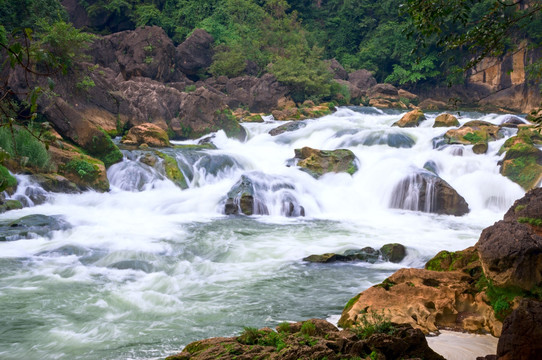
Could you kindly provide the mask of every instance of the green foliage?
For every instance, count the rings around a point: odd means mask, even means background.
[[[314,336],[316,332],[316,327],[313,322],[307,321],[306,321],[302,323],[301,330],[300,329],[301,334],[305,335]]]
[[[192,92],[196,90],[196,85],[189,85],[185,87],[184,92]],[[167,129],[170,130],[172,129]],[[168,134],[169,136],[169,133]]]
[[[381,313],[376,313],[378,312],[374,311],[370,313],[360,314],[358,317],[358,322],[352,328],[352,330],[356,335],[359,339],[366,339],[374,334],[379,333],[393,335],[396,330],[394,326],[388,318]]]
[[[494,310],[495,315],[498,320],[503,321],[512,311],[511,307],[513,302],[516,297],[536,297],[536,295],[530,292],[527,292],[519,288],[513,287],[500,287],[494,286],[491,280],[482,275],[476,284],[477,291],[485,291],[489,300],[490,304]]]
[[[539,227],[542,226],[542,219],[538,218],[523,217],[519,217],[518,220],[519,223],[525,223],[530,225]]]
[[[90,90],[91,88],[95,87],[95,83],[94,82],[90,76],[84,76],[80,81],[76,83],[76,87],[81,90],[86,91]]]
[[[6,151],[10,156],[11,158],[15,159],[23,166],[31,166],[40,170],[47,170],[50,164],[50,157],[45,146],[30,129],[19,127],[11,127],[5,126],[0,128],[0,147]]]
[[[472,132],[466,134],[462,137],[466,140],[472,143],[472,144],[476,144],[484,141],[483,137],[476,133]]]
[[[72,173],[77,174],[81,179],[91,183],[97,179],[99,175],[99,169],[93,164],[83,159],[73,159],[65,165],[65,170]]]
[[[272,331],[259,330],[255,328],[245,327],[243,332],[237,339],[238,342],[247,345],[251,345],[270,346],[275,347],[277,352],[281,350],[286,347],[285,338],[288,335],[285,333],[279,333]]]
[[[385,80],[386,82],[402,84],[414,84],[420,81],[437,76],[440,72],[435,68],[437,67],[435,63],[437,61],[436,56],[430,55],[417,62],[415,61],[407,65],[408,69],[398,64],[393,64],[393,71]]]
[[[214,76],[226,76],[231,78],[239,76],[245,70],[246,64],[245,56],[240,48],[236,47],[232,49],[225,46],[219,46],[217,49],[213,58],[213,62],[208,71]]]
[[[8,169],[1,165],[0,166],[0,192],[2,192],[9,188],[13,188],[17,186],[17,180],[9,173]]]

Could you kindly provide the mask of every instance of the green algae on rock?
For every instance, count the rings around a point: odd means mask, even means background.
[[[301,160],[296,164],[305,171],[317,178],[327,173],[333,172],[337,173],[341,172],[345,172],[352,175],[358,170],[357,162],[355,155],[349,149],[325,150],[320,150],[307,147],[300,149],[295,149],[295,158]]]

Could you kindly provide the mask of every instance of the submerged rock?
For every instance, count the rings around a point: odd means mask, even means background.
[[[301,121],[293,121],[279,126],[269,131],[270,136],[276,136],[286,132],[290,132],[298,130],[303,128],[307,125],[305,122]]]
[[[300,160],[297,165],[314,177],[317,178],[326,173],[333,172],[345,172],[351,175],[353,175],[358,169],[355,156],[351,151],[346,149],[330,150],[319,150],[308,147],[305,147],[301,149],[295,149],[295,158]]]
[[[154,270],[151,264],[145,261],[141,260],[124,260],[112,264],[107,266],[108,268],[112,268],[120,270],[135,270],[142,271],[146,273],[150,273]]]
[[[368,146],[379,145],[387,145],[391,147],[398,148],[411,148],[415,145],[416,141],[409,135],[404,133],[390,132],[379,131],[377,132],[373,132],[367,135],[363,136],[358,134],[350,139],[343,141],[339,146],[346,147],[362,145]]]
[[[445,181],[433,173],[422,170],[414,174],[410,175],[399,182],[393,190],[390,207],[393,208],[442,214],[460,216],[464,215],[469,212],[468,205],[463,197]]]
[[[34,215],[29,215],[13,221],[0,224],[0,241],[12,241],[16,240],[34,238],[38,236],[49,236],[51,232],[59,230],[65,230],[71,227],[61,216],[49,216],[38,214]]]
[[[380,252],[382,255],[383,259],[389,261],[393,263],[399,263],[405,258],[406,254],[406,249],[403,245],[396,243],[392,243],[390,244],[386,244],[380,248]]]
[[[406,248],[400,244],[395,243],[383,245],[379,251],[371,247],[366,247],[362,249],[350,249],[341,254],[329,253],[318,255],[313,255],[303,258],[303,261],[318,263],[349,262],[352,261],[360,261],[374,263],[381,259],[385,261],[389,261],[394,263],[398,263],[402,261],[406,255]]]

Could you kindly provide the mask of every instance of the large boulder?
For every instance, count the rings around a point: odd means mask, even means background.
[[[334,58],[330,60],[327,60],[326,62],[330,71],[330,72],[334,74],[334,79],[346,80],[350,77],[348,73],[340,63]]]
[[[362,69],[363,70],[358,70],[353,72],[348,75],[348,81],[361,90],[367,90],[376,85],[377,85],[377,82],[373,75],[370,71]]]
[[[172,42],[163,29],[157,26],[146,26],[131,30],[116,33],[97,38],[92,45],[88,52],[93,58],[95,63],[101,66],[109,68],[121,74],[125,80],[131,79],[135,77],[145,77],[164,82],[173,80],[175,75],[175,48]]]
[[[295,149],[295,158],[299,160],[297,165],[314,177],[317,178],[326,173],[333,172],[345,172],[352,175],[358,170],[357,161],[356,157],[351,151],[346,149],[330,150],[320,150],[307,147],[299,149]]]
[[[521,186],[526,190],[536,187],[542,181],[542,151],[536,145],[542,144],[542,135],[534,128],[521,128],[518,132],[516,136],[509,138],[504,144],[500,152],[506,151],[505,156],[501,163],[500,173]]]
[[[230,137],[234,137],[243,140],[247,134],[244,129],[238,122],[235,117],[225,103],[223,95],[217,91],[201,87],[192,92],[180,94],[180,107],[178,110],[178,117],[172,119],[170,125],[171,130],[180,138],[197,138],[214,131],[223,130]]]
[[[497,358],[500,360],[523,360],[540,359],[542,352],[542,344],[540,340],[542,336],[542,302],[528,299],[524,299],[520,303],[518,307],[507,317],[503,323],[502,333],[498,343],[497,352]]]
[[[415,127],[419,126],[420,122],[426,120],[424,113],[420,110],[418,108],[407,113],[401,117],[401,119],[396,122],[392,124],[392,126],[396,126],[404,128],[407,127]]]
[[[398,100],[399,98],[399,94],[398,89],[394,86],[390,84],[386,83],[380,83],[382,84],[377,84],[368,89],[367,94],[370,98],[378,98]]]
[[[31,239],[37,236],[50,237],[53,231],[64,230],[71,228],[70,224],[66,222],[64,218],[60,216],[49,216],[38,214],[33,214],[11,221],[0,223],[0,241],[13,241],[23,239]]]
[[[175,53],[175,62],[178,68],[184,73],[190,76],[194,76],[198,74],[198,72],[209,67],[212,63],[213,53],[212,45],[214,41],[213,37],[206,31],[201,29],[195,29],[187,39],[176,48]]]
[[[446,132],[444,136],[445,139],[448,144],[452,144],[473,145],[473,151],[478,154],[487,152],[488,146],[488,142],[502,138],[502,134],[500,132],[500,127],[491,123],[479,120],[474,120],[466,123],[458,129],[451,129]]]
[[[509,211],[505,215],[504,219],[485,229],[482,233],[476,247],[479,253],[486,276],[497,287],[512,287],[530,291],[542,287],[542,232],[541,228],[542,222],[542,189],[538,188],[527,193],[525,197],[516,201]]]
[[[225,85],[224,91],[227,95],[226,101],[230,108],[236,108],[240,106],[247,106],[251,112],[269,112],[278,106],[279,99],[283,98],[288,91],[287,87],[279,83],[272,74],[266,74],[260,78],[246,76],[229,79]]]
[[[390,207],[394,208],[442,214],[460,216],[467,214],[469,211],[468,204],[462,196],[445,181],[433,173],[425,170],[421,170],[406,177],[397,184],[392,193]]]
[[[166,147],[170,145],[168,136],[166,131],[155,124],[145,123],[131,128],[122,140],[122,143],[128,145],[133,145],[138,146],[144,144],[153,147]]]

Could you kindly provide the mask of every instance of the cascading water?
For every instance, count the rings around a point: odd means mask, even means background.
[[[458,250],[475,244],[482,229],[498,220],[524,190],[499,174],[497,151],[506,139],[491,142],[486,155],[475,155],[470,147],[451,148],[433,148],[433,142],[447,130],[432,127],[434,114],[418,128],[400,129],[390,127],[402,114],[396,111],[385,112],[372,108],[340,108],[335,114],[307,122],[296,130],[273,136],[267,133],[282,123],[245,124],[249,137],[244,143],[229,138],[219,131],[212,141],[218,149],[173,148],[160,150],[176,159],[187,180],[187,189],[181,190],[165,177],[160,159],[151,159],[146,151],[125,151],[125,160],[107,170],[112,189],[109,193],[53,194],[40,189],[42,205],[25,192],[32,187],[25,176],[18,176],[21,185],[14,196],[30,198],[33,206],[0,215],[3,224],[27,215],[42,214],[68,225],[47,233],[0,244],[0,358],[141,359],[161,357],[179,351],[188,342],[205,337],[235,335],[245,326],[275,326],[281,322],[339,315],[348,299],[404,266],[420,267],[441,249]],[[431,211],[431,196],[426,196],[423,205],[408,197],[420,187],[400,184],[428,165],[465,199],[471,212],[461,217],[406,210]],[[354,175],[329,173],[317,179],[293,166],[294,149],[306,146],[329,150],[348,147],[357,156],[359,169]],[[407,258],[400,264],[355,262],[339,264],[310,264],[300,260],[309,255],[381,246],[394,241],[407,246]],[[228,195],[242,179],[249,179],[253,186],[253,200],[262,206],[253,216],[225,215]],[[503,116],[463,113],[459,122],[480,119],[498,124]],[[392,206],[398,197],[397,186],[404,191],[403,204]]]

